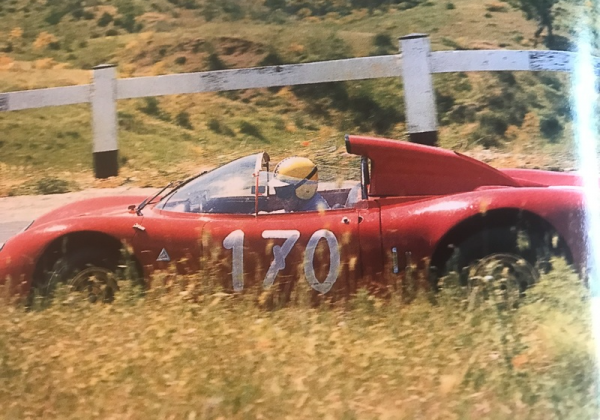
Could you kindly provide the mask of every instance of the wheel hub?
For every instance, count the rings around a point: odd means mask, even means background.
[[[87,299],[90,303],[103,302],[112,302],[114,298],[114,293],[118,290],[118,286],[112,272],[105,268],[95,266],[86,268],[75,275],[68,283],[71,287],[73,291],[79,292],[86,295]]]
[[[469,278],[477,278],[483,281],[488,296],[504,302],[511,301],[515,304],[525,291],[525,290],[539,280],[539,271],[527,261],[518,255],[498,253],[499,254],[492,254],[480,260],[471,267]]]

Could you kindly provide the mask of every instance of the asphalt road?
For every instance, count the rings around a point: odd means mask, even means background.
[[[116,195],[138,195],[147,196],[158,190],[151,188],[132,188],[121,187],[112,189],[91,189],[83,191],[63,194],[29,196],[7,197],[0,198],[0,243],[4,242],[17,233],[38,217],[47,212],[63,205],[86,198]]]
[[[0,223],[0,243],[6,242],[6,240],[27,226],[30,221],[16,221],[10,222]]]

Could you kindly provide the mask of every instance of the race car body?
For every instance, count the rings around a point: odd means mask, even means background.
[[[355,183],[342,183],[336,188],[320,188],[318,192],[330,208],[311,211],[287,211],[283,198],[274,193],[277,174],[271,173],[269,157],[265,152],[247,156],[187,181],[158,197],[117,197],[86,200],[58,209],[36,220],[28,229],[10,239],[0,251],[0,281],[8,281],[21,293],[75,276],[78,287],[91,289],[91,278],[100,277],[114,289],[115,285],[105,277],[123,265],[124,251],[149,285],[158,273],[197,273],[217,279],[226,291],[238,292],[258,287],[288,295],[301,281],[317,293],[345,296],[355,293],[361,287],[383,292],[399,285],[408,274],[436,282],[437,277],[484,260],[495,262],[510,270],[520,270],[524,264],[531,273],[552,255],[562,255],[580,267],[585,267],[581,180],[576,174],[514,169],[498,170],[476,160],[451,151],[399,141],[347,135],[346,151],[361,158]]]

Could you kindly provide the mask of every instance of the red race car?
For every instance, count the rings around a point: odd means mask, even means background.
[[[349,296],[362,287],[381,292],[400,283],[407,274],[434,282],[440,275],[469,266],[477,274],[490,267],[511,272],[522,290],[535,280],[540,263],[547,263],[551,255],[562,255],[580,267],[585,267],[582,182],[576,174],[518,169],[498,170],[476,160],[451,151],[399,141],[357,136],[346,136],[346,151],[360,157],[360,165],[356,165],[356,181],[327,188],[323,181],[319,186],[317,166],[305,158],[287,158],[271,169],[268,154],[260,153],[238,159],[210,172],[202,174],[148,198],[134,196],[90,199],[68,205],[45,215],[0,247],[0,282],[9,280],[16,293],[28,294],[33,286],[42,290],[59,281],[68,281],[92,300],[110,300],[118,286],[112,275],[122,267],[123,249],[129,249],[129,256],[148,287],[157,272],[186,273],[203,270],[218,279],[226,291],[239,292],[258,286],[288,294],[300,282],[306,282],[317,293]]]

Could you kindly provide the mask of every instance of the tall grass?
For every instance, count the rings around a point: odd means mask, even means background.
[[[477,289],[465,290],[447,283],[437,296],[419,295],[410,304],[398,293],[383,301],[362,291],[346,302],[315,304],[305,297],[309,287],[300,286],[292,303],[278,310],[265,309],[258,292],[234,297],[214,290],[194,278],[150,291],[143,299],[129,289],[120,294],[112,305],[88,305],[63,291],[48,309],[27,311],[9,303],[0,315],[0,404],[5,418],[195,418],[199,419],[312,418],[476,418],[597,418],[594,377],[594,362],[588,310],[588,293],[576,275],[561,265],[543,278],[513,309],[507,309],[500,299],[484,299]]]

